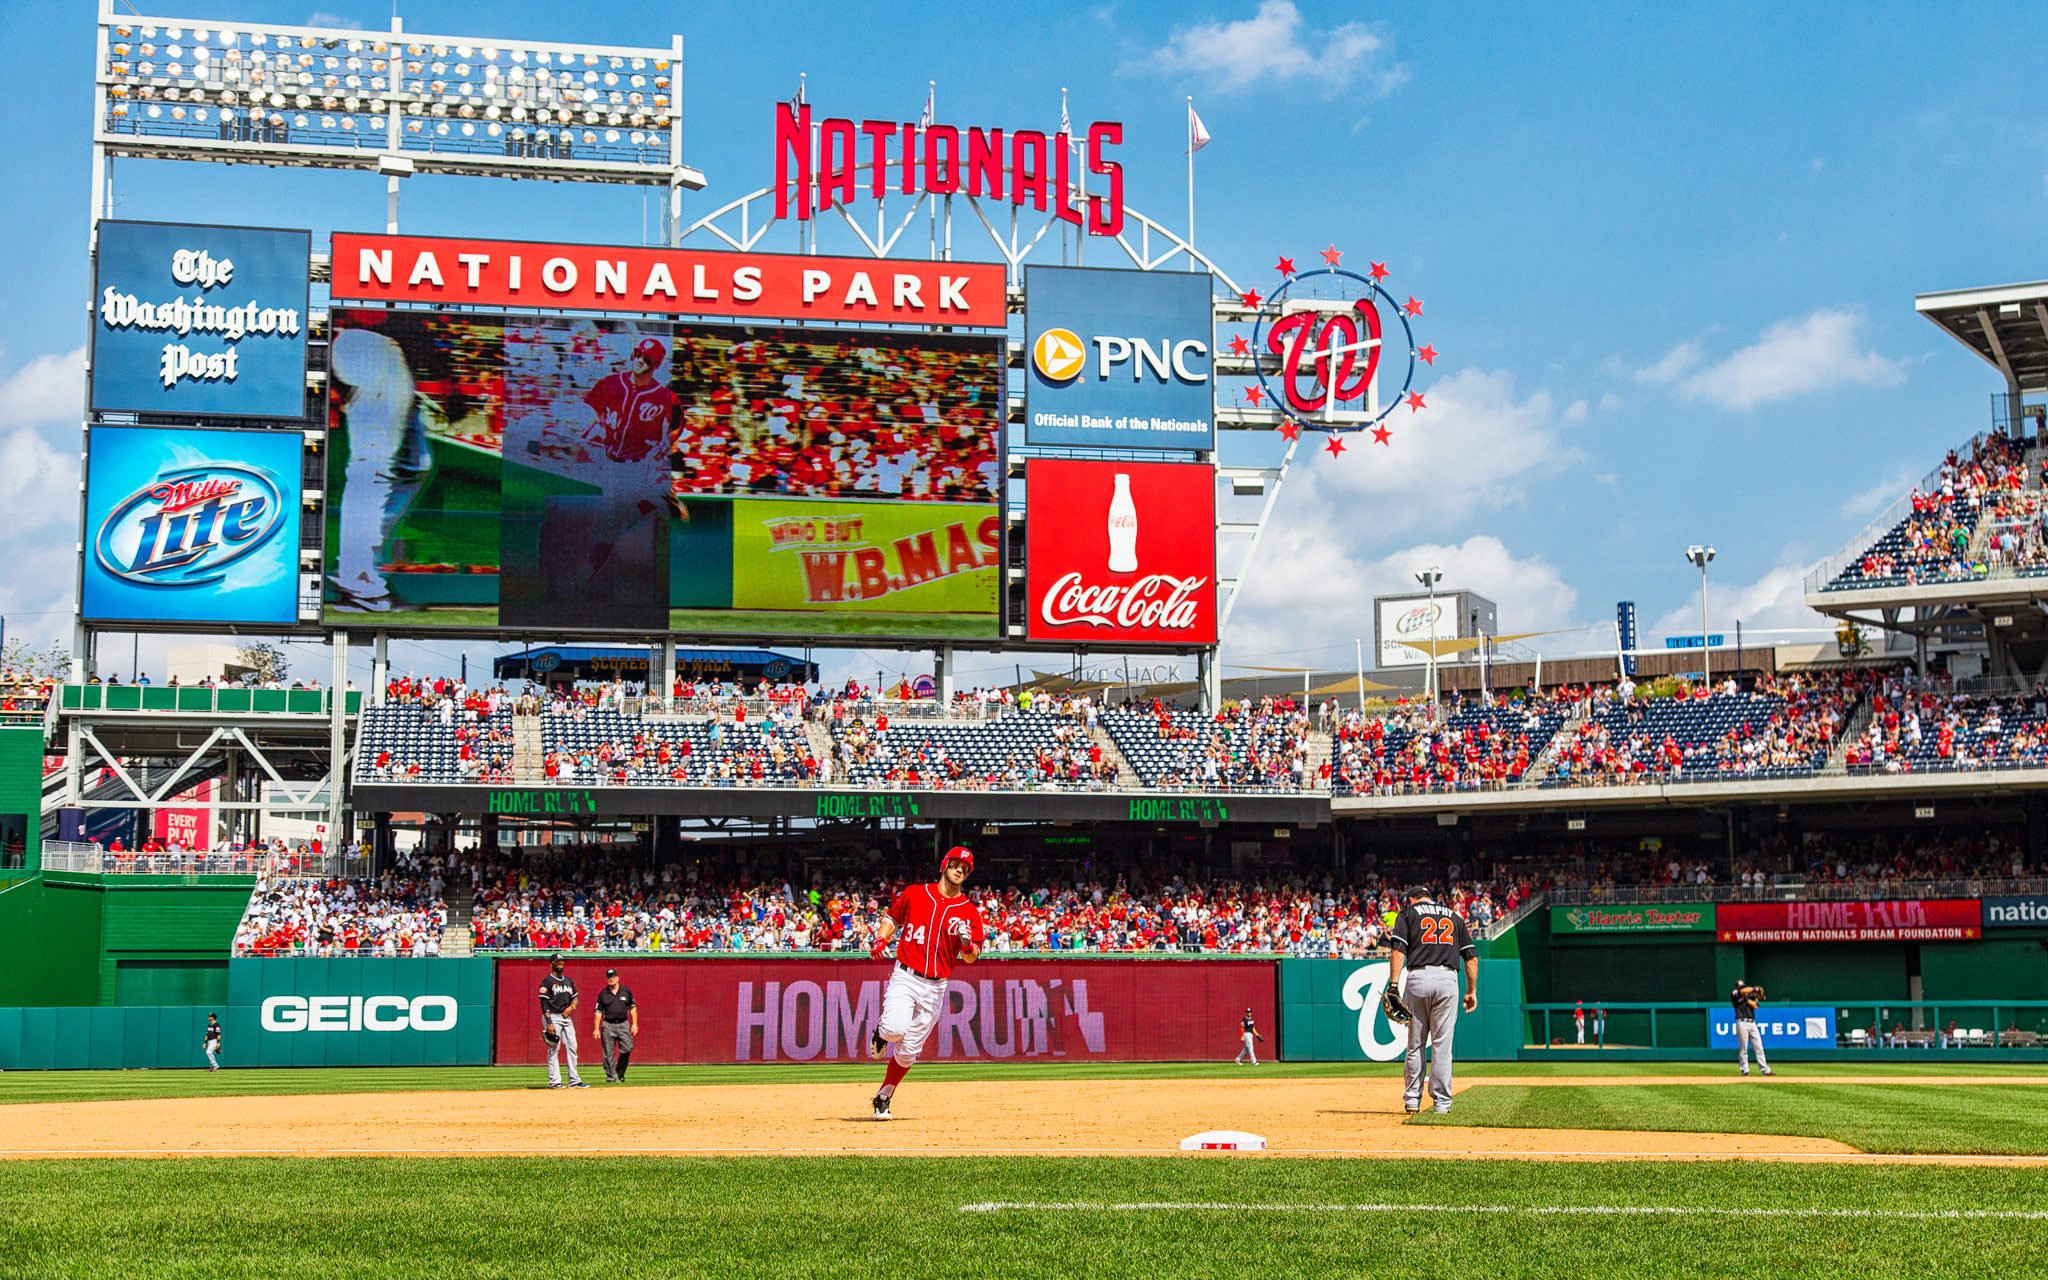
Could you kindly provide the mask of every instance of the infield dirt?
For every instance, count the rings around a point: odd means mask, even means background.
[[[1265,1080],[1249,1077],[1218,1081],[906,1082],[889,1124],[869,1118],[869,1088],[840,1085],[596,1086],[586,1089],[289,1096],[21,1104],[0,1111],[0,1158],[235,1156],[893,1155],[1177,1155],[1180,1138],[1217,1128],[1264,1135],[1272,1154],[1301,1156],[1830,1160],[2040,1164],[2027,1158],[1872,1156],[1828,1139],[1787,1136],[1597,1130],[1405,1126],[1398,1079]],[[1675,1076],[1671,1083],[1772,1087],[1770,1082]],[[1555,1077],[1540,1084],[1614,1084],[1616,1079]]]

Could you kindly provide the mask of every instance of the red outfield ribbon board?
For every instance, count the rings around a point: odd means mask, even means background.
[[[1271,960],[986,960],[956,969],[949,985],[948,1004],[922,1051],[921,1061],[1189,1061],[1228,1057],[1238,1050],[1239,1021],[1247,1006],[1269,1035],[1276,1026],[1277,964]],[[569,958],[565,970],[580,990],[576,1018],[582,1072],[589,1076],[603,1055],[590,1035],[593,1005],[606,968],[615,967],[638,1001],[641,1022],[634,1063],[864,1061],[892,965],[867,959],[615,957]],[[547,963],[523,959],[497,963],[496,1063],[527,1065],[545,1063],[537,990]]]
[[[557,244],[336,232],[332,238],[331,298],[338,303],[410,303],[780,320],[928,324],[999,328],[1007,325],[1006,272],[1000,264],[847,258],[599,245]]]
[[[1720,904],[1716,910],[1716,928],[1719,942],[1903,941],[1922,940],[1965,940],[1981,938],[1981,901],[1971,900],[1853,902],[1787,902]]]

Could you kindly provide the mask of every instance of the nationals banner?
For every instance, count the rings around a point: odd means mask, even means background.
[[[1216,642],[1215,470],[1206,464],[1033,459],[1027,463],[1026,579],[1029,596],[1026,631],[1029,640],[1091,644],[1125,642],[1200,645]]]
[[[922,1060],[1017,1060],[1172,1061],[1220,1058],[1236,1052],[1239,1020],[1248,1006],[1261,1027],[1274,1027],[1276,966],[1272,961],[987,959],[955,970],[944,1011],[923,1050]],[[635,1063],[695,1063],[825,1061],[868,1062],[865,1042],[878,1020],[891,965],[867,959],[608,957],[568,960],[566,972],[579,988],[578,1032],[585,1063],[600,1057],[588,1037],[590,1009],[608,967],[615,967],[638,1001],[641,1032],[634,1051]],[[537,995],[545,960],[498,961],[496,1063],[537,1064],[545,1060]]]
[[[1856,902],[1788,902],[1720,904],[1716,909],[1716,928],[1719,942],[1890,941],[1915,940],[1965,940],[1981,938],[1981,902],[1973,900]]]
[[[557,244],[336,232],[332,238],[332,298],[337,302],[458,304],[489,309],[518,308],[873,323],[905,323],[1000,328],[1007,324],[1005,268],[1001,264],[883,260],[602,245]]]

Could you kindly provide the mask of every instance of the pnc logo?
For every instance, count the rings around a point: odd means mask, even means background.
[[[1079,376],[1085,368],[1085,349],[1082,339],[1070,329],[1055,327],[1044,330],[1032,347],[1033,364],[1041,376],[1052,382],[1067,382]]]
[[[261,1028],[271,1032],[396,1032],[409,1030],[433,1032],[454,1030],[460,1014],[456,997],[445,995],[424,995],[410,998],[395,995],[359,996],[273,996],[264,1000],[260,1008]]]
[[[283,525],[285,509],[282,489],[268,473],[242,463],[204,463],[166,465],[155,478],[112,507],[93,535],[95,561],[106,574],[145,587],[184,588],[221,582],[230,567],[269,543]]]
[[[1126,370],[1131,381],[1179,382],[1196,385],[1208,385],[1208,344],[1200,339],[1171,340],[1099,335],[1086,340],[1067,327],[1052,327],[1043,331],[1032,345],[1032,363],[1039,375],[1048,381],[1063,384],[1087,378],[1089,345],[1095,347],[1095,381],[1106,381]]]

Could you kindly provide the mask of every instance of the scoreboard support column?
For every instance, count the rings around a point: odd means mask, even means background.
[[[345,630],[337,630],[330,636],[333,658],[329,702],[330,766],[328,792],[328,839],[323,845],[331,851],[338,849],[343,839],[344,793],[347,772],[346,749],[346,698],[349,636]]]

